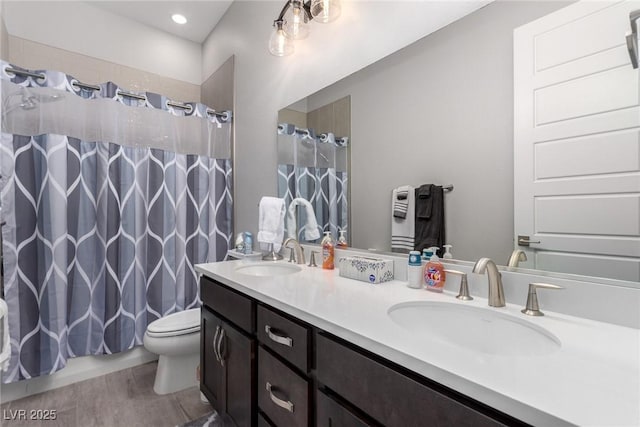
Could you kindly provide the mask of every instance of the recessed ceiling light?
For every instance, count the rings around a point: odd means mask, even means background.
[[[187,21],[186,17],[180,14],[173,14],[172,17],[171,17],[174,22],[178,24],[186,24],[187,22]]]

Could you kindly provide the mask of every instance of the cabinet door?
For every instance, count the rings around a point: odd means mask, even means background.
[[[256,352],[256,340],[245,335],[226,322],[221,329],[219,352],[221,357],[220,364],[225,370],[226,388],[224,394],[226,401],[225,406],[227,415],[232,418],[237,427],[249,427],[255,424],[257,410],[255,386],[253,380],[256,370],[255,356]]]
[[[207,308],[204,305],[201,310],[201,335],[200,354],[201,376],[200,388],[210,402],[214,409],[221,413],[226,412],[226,389],[225,384],[226,378],[226,369],[219,363],[216,351],[217,341],[225,324]]]

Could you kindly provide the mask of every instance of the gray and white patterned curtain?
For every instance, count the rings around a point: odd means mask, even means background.
[[[338,230],[344,230],[348,233],[348,164],[347,153],[348,137],[339,138],[330,132],[316,136],[313,129],[301,129],[289,124],[278,124],[278,196],[284,199],[287,207],[293,199],[300,197],[309,201],[314,209],[318,225],[325,231],[331,231],[335,241],[338,237]],[[307,223],[305,209],[298,209],[297,220],[298,228],[297,232],[298,240],[304,241],[304,229],[302,225]]]
[[[147,325],[161,316],[200,305],[195,263],[224,260],[232,234],[232,163],[230,154],[231,114],[210,115],[205,105],[191,102],[181,109],[167,104],[167,98],[153,93],[139,93],[137,98],[122,95],[123,90],[111,82],[102,84],[95,90],[82,88],[73,77],[57,71],[32,71],[46,78],[28,77],[7,71],[12,65],[1,63],[2,99],[2,131],[0,143],[0,175],[2,231],[4,263],[4,297],[8,305],[12,354],[8,371],[3,376],[4,383],[50,374],[64,367],[69,357],[116,353],[142,344]]]

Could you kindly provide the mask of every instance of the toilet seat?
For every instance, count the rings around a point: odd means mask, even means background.
[[[181,311],[171,314],[156,320],[148,325],[146,333],[148,336],[158,338],[184,335],[200,331],[200,308]]]

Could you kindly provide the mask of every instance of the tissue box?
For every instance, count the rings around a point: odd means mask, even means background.
[[[393,280],[393,260],[388,260],[376,258],[353,256],[340,258],[338,262],[339,276],[376,284],[388,281]]]

